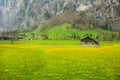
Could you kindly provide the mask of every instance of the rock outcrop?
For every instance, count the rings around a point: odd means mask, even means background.
[[[36,26],[34,25],[39,25],[46,21],[46,20],[50,18],[54,15],[57,15],[61,13],[66,10],[70,10],[74,12],[76,12],[87,11],[88,15],[96,17],[96,19],[100,20],[102,24],[102,22],[106,22],[113,23],[113,27],[114,29],[119,31],[120,29],[119,29],[120,17],[120,0],[0,0],[0,32],[4,31],[13,30],[21,30],[30,28]],[[118,21],[118,23],[117,24],[114,22]]]

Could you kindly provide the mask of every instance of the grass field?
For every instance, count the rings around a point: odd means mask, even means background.
[[[120,80],[120,42],[100,42],[100,45],[96,47],[90,46],[81,46],[79,41],[16,41],[12,46],[9,41],[2,41],[4,42],[0,42],[0,80]]]

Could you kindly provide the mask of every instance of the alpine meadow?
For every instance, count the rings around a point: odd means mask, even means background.
[[[0,0],[0,80],[120,80],[120,0]]]
[[[92,47],[85,46],[81,46],[79,45],[79,41],[30,41],[17,41],[19,42],[15,42],[14,45],[8,44],[11,42],[0,42],[0,52],[1,50],[0,57],[1,64],[0,75],[0,79],[3,80],[119,80],[120,76],[120,42],[102,42],[101,41],[100,46],[96,47],[90,46]]]

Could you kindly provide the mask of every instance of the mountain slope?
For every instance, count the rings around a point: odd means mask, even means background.
[[[52,16],[57,15],[64,12],[64,11],[69,10],[75,12],[77,12],[86,11],[87,15],[92,16],[99,20],[102,24],[107,23],[111,25],[114,31],[115,30],[120,31],[119,26],[119,24],[115,25],[109,23],[114,23],[116,20],[117,19],[119,19],[120,14],[120,0],[0,0],[0,32],[3,31],[15,30],[19,30],[30,29],[36,25],[40,25],[48,19],[50,19]],[[117,20],[118,22],[116,23],[119,23],[120,20]]]

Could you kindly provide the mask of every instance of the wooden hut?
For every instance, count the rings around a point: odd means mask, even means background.
[[[81,40],[81,44],[83,45],[96,46],[100,43],[99,42],[92,38],[87,36],[88,37],[86,37],[82,39]]]

